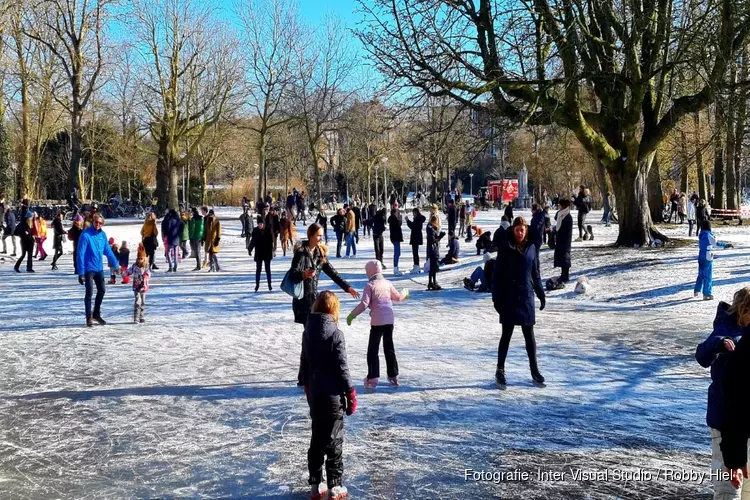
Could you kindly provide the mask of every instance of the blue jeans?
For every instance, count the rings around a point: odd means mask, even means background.
[[[398,267],[401,252],[400,247],[400,242],[392,242],[394,249],[394,267]]]
[[[713,261],[699,259],[699,270],[694,292],[698,293],[702,291],[703,295],[712,295],[712,269]]]
[[[353,255],[356,256],[356,252],[355,233],[351,232],[350,232],[346,234],[346,241],[347,247],[346,254],[347,258],[350,254],[350,251],[353,251]]]
[[[178,246],[169,246],[167,250],[167,262],[170,269],[177,269],[178,259]]]
[[[606,210],[604,211],[603,222],[606,224],[610,224],[610,210]]]
[[[93,288],[95,284],[97,291],[94,304],[93,316],[100,316],[100,309],[105,291],[104,272],[100,271],[96,272],[92,271],[87,271],[84,276],[85,284],[85,296],[84,300],[86,317],[92,317],[91,300],[93,293]]]

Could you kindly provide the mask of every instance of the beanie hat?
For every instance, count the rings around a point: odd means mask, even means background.
[[[146,259],[147,257],[146,253],[145,248],[142,242],[139,242],[137,252],[137,258],[141,258]]]
[[[115,243],[115,239],[112,237],[110,237],[108,241],[110,245],[113,245]]]
[[[73,220],[76,222],[83,222],[84,219],[83,218],[81,215],[76,215],[75,219]]]
[[[33,218],[34,214],[30,211],[27,211],[25,215],[25,217],[26,219],[31,218]]]

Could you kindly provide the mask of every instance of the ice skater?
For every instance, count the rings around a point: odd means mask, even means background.
[[[94,320],[101,325],[105,325],[106,321],[101,317],[101,305],[105,292],[105,286],[103,270],[103,255],[107,256],[110,267],[117,267],[118,262],[109,245],[106,235],[102,229],[105,220],[99,213],[92,217],[92,224],[81,234],[78,244],[77,260],[78,264],[79,282],[86,289],[84,301],[86,317],[86,325],[92,328]],[[94,283],[97,290],[93,312],[91,308],[91,301]]]
[[[556,222],[554,232],[554,239],[555,243],[554,252],[554,267],[561,267],[561,275],[557,281],[564,283],[570,280],[569,275],[571,264],[571,255],[573,228],[573,220],[570,211],[570,200],[564,199],[559,201],[560,209],[556,215]]]
[[[20,244],[22,253],[20,258],[17,261],[14,268],[17,273],[20,273],[20,267],[24,259],[27,259],[26,271],[29,273],[34,273],[33,266],[34,237],[33,220],[33,212],[27,211],[23,220],[16,226],[14,235],[19,237]]]
[[[750,287],[745,287],[735,292],[731,306],[725,302],[719,302],[713,325],[713,331],[706,340],[697,347],[695,357],[699,364],[705,368],[710,368],[712,381],[709,387],[706,422],[710,430],[711,437],[712,461],[711,465],[715,499],[750,499],[750,481],[745,481],[740,492],[730,481],[724,480],[718,475],[727,467],[722,457],[722,431],[726,424],[724,398],[738,396],[724,392],[727,382],[730,355],[734,352],[742,338],[747,336],[750,331]],[[747,454],[744,458],[729,468],[739,468],[747,465]],[[743,452],[747,452],[747,445],[744,446]]]
[[[221,234],[221,225],[212,208],[208,213],[208,215],[204,220],[204,226],[205,252],[209,265],[209,272],[217,272],[221,271],[219,264],[217,255],[220,249],[219,245]]]
[[[411,272],[414,273],[421,273],[419,254],[419,248],[423,243],[422,228],[426,220],[418,208],[414,208],[413,213],[414,221],[410,220],[408,216],[406,218],[407,225],[410,230],[410,244],[412,248],[413,260],[414,265]]]
[[[148,269],[146,252],[142,243],[140,243],[138,248],[136,261],[130,268],[125,271],[124,276],[127,276],[132,282],[132,287],[134,295],[133,323],[145,323],[145,297],[149,290],[150,286],[150,273]]]
[[[393,342],[394,319],[393,302],[401,302],[409,298],[409,290],[405,289],[399,292],[382,274],[383,270],[381,263],[376,260],[367,263],[365,267],[368,280],[361,297],[361,301],[347,317],[347,325],[351,325],[354,319],[368,308],[370,309],[370,320],[371,326],[367,354],[368,373],[363,386],[367,389],[375,389],[380,376],[379,365],[379,353],[380,343],[382,338],[388,378],[389,383],[394,386],[398,386],[398,380],[399,370]]]
[[[65,233],[62,220],[63,218],[63,214],[60,210],[56,215],[53,221],[53,248],[55,251],[51,265],[51,270],[58,270],[57,263],[58,260],[63,253],[63,240],[65,236]]]
[[[340,304],[335,294],[325,290],[316,299],[311,312],[307,317],[303,337],[303,382],[312,420],[312,434],[308,454],[309,484],[311,488],[311,499],[327,498],[331,500],[342,500],[348,496],[347,488],[341,484],[344,470],[343,453],[344,429],[344,413],[351,416],[357,409],[357,393],[350,379],[344,335],[338,327]],[[323,483],[323,468],[325,464],[327,487]]]
[[[436,276],[439,269],[439,248],[440,240],[445,236],[445,232],[439,232],[439,220],[437,216],[432,215],[426,230],[427,238],[427,263],[429,267],[428,276],[428,291],[439,291],[443,288],[436,282]]]
[[[399,269],[399,263],[401,252],[401,244],[403,240],[402,221],[397,207],[392,209],[388,219],[389,231],[389,237],[394,249],[393,265],[394,265],[393,273],[396,277],[403,275]]]
[[[129,266],[129,261],[130,251],[127,245],[127,241],[123,240],[121,243],[119,250],[117,254],[118,262],[120,269],[122,273],[122,284],[129,284],[129,278],[126,272]],[[144,252],[145,255],[145,249]]]
[[[203,239],[204,225],[203,218],[194,206],[191,211],[192,212],[192,216],[189,222],[189,236],[191,251],[190,257],[196,259],[196,266],[193,271],[201,271],[201,242]]]
[[[255,285],[255,292],[258,292],[260,285],[260,279],[262,267],[265,266],[265,272],[267,280],[268,290],[272,291],[271,261],[273,258],[273,234],[265,225],[264,217],[260,214],[257,219],[257,226],[253,229],[248,249],[248,255],[255,251],[254,260],[256,264]]]
[[[697,298],[701,297],[701,291],[704,300],[713,300],[712,289],[713,283],[712,276],[712,272],[714,256],[714,250],[717,245],[716,239],[712,232],[711,222],[707,220],[703,220],[701,227],[701,232],[699,236],[699,249],[698,262],[699,270],[698,275],[694,289],[694,296]]]
[[[492,297],[494,306],[499,315],[502,328],[502,334],[498,347],[498,358],[495,379],[497,386],[503,389],[506,385],[505,362],[515,324],[521,326],[525,341],[532,379],[538,384],[542,384],[545,380],[538,369],[534,331],[535,318],[534,293],[540,301],[540,311],[544,310],[546,302],[544,291],[542,287],[534,245],[529,242],[527,224],[523,217],[517,217],[512,224],[507,241],[499,248],[495,268],[493,272]]]

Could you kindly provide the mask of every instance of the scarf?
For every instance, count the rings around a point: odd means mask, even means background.
[[[570,214],[570,207],[567,208],[559,211],[556,217],[556,227],[559,229],[561,222],[566,216]]]

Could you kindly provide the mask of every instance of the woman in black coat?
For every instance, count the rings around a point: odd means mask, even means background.
[[[422,227],[427,219],[419,212],[421,211],[417,208],[413,208],[413,214],[414,220],[412,221],[406,216],[406,222],[411,232],[410,239],[410,245],[412,246],[414,267],[412,271],[418,273],[420,268],[419,252],[419,248],[423,243]]]
[[[571,252],[573,228],[573,219],[570,213],[570,200],[564,199],[559,202],[560,210],[556,216],[556,232],[554,254],[554,267],[560,267],[562,271],[559,281],[563,283],[569,281],[569,272],[571,265]]]
[[[346,232],[346,225],[345,212],[343,208],[339,208],[336,213],[330,220],[331,225],[336,235],[337,240],[336,255],[337,259],[341,257],[341,249],[343,237]]]
[[[536,345],[533,327],[535,323],[534,294],[539,298],[541,311],[545,308],[546,300],[540,277],[535,246],[528,241],[528,230],[526,222],[522,217],[518,217],[509,229],[509,237],[498,250],[492,282],[492,295],[494,306],[500,317],[502,333],[498,349],[498,360],[495,378],[498,386],[504,387],[506,383],[504,365],[515,324],[520,325],[524,336],[532,377],[535,382],[540,384],[544,382],[544,378],[539,371],[536,356]]]
[[[439,232],[439,218],[434,214],[431,218],[426,230],[427,240],[427,257],[429,265],[428,286],[427,291],[439,291],[443,288],[436,282],[436,277],[439,267],[439,241],[445,236],[445,232]]]
[[[342,278],[328,260],[327,255],[327,248],[321,243],[324,237],[322,227],[315,222],[307,228],[307,240],[296,245],[291,265],[291,278],[293,283],[303,283],[303,295],[301,299],[294,298],[292,305],[295,323],[305,325],[314,303],[318,295],[318,282],[321,271],[330,277],[340,288],[348,293],[353,297],[359,298],[359,293]],[[298,385],[304,385],[302,378],[302,370],[300,364],[300,371],[298,377]],[[301,364],[303,360],[304,351],[301,355]]]
[[[398,267],[401,251],[400,246],[403,241],[402,221],[397,208],[392,209],[388,221],[390,236],[390,240],[394,249],[394,276],[402,275]]]
[[[53,237],[53,248],[55,252],[51,266],[52,270],[58,270],[56,263],[63,252],[63,238],[65,237],[65,233],[62,221],[63,217],[63,212],[58,212],[53,221],[54,236]]]
[[[250,241],[248,245],[248,255],[252,254],[253,250],[255,251],[254,260],[256,263],[256,269],[255,292],[259,290],[260,277],[263,264],[265,264],[265,272],[269,291],[272,291],[272,278],[270,264],[273,257],[273,234],[265,225],[264,217],[260,214],[257,218],[257,226],[253,229]]]

